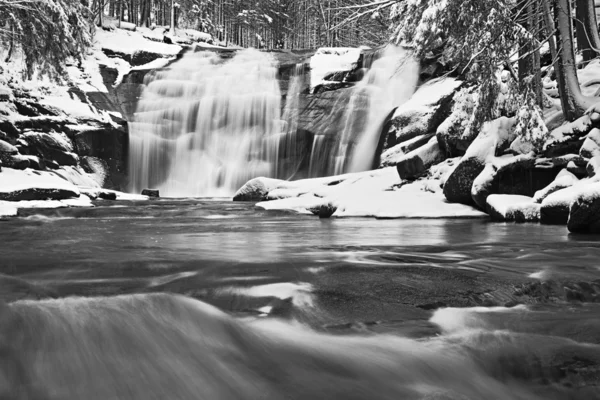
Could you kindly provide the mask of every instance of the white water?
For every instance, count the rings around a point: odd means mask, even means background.
[[[417,87],[419,76],[419,64],[400,47],[388,46],[384,51],[381,57],[375,60],[362,81],[358,83],[351,99],[344,118],[344,124],[334,159],[334,174],[365,171],[373,168],[373,161],[386,117],[394,109],[409,100]]]
[[[375,61],[363,80],[357,86],[339,127],[340,135],[333,148],[319,135],[315,136],[311,149],[299,150],[297,139],[300,103],[299,95],[304,77],[301,63],[291,80],[285,107],[281,103],[282,96],[273,59],[268,54],[252,49],[242,50],[226,63],[216,54],[211,52],[188,53],[167,70],[158,71],[147,77],[146,85],[130,128],[130,151],[129,164],[131,191],[138,193],[145,188],[158,188],[165,197],[229,196],[250,179],[260,176],[290,179],[296,174],[303,156],[309,158],[309,177],[371,169],[383,123],[390,111],[407,100],[415,90],[419,72],[417,63],[408,59],[403,50],[391,46]]]
[[[216,196],[229,195],[251,178],[258,176],[275,176],[279,136],[281,129],[281,95],[276,76],[277,71],[269,56],[256,50],[249,49],[238,53],[231,61],[222,63],[218,55],[210,52],[189,53],[168,70],[157,72],[147,84],[130,127],[130,171],[132,191],[137,192],[149,187],[160,189],[163,196],[176,197]]]

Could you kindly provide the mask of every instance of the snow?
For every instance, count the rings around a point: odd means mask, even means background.
[[[575,175],[565,169],[560,172],[552,183],[545,188],[540,190],[536,191],[533,198],[535,202],[540,203],[547,197],[551,194],[557,191],[565,188],[570,187],[577,183],[579,180]]]
[[[19,170],[8,168],[2,168],[0,175],[0,193],[8,193],[31,189],[52,189],[67,190],[79,194],[79,189],[69,182],[60,178],[52,172],[42,171],[35,171],[31,169]]]
[[[440,218],[487,217],[484,213],[466,205],[447,203],[441,191],[439,180],[420,180],[397,188],[401,181],[395,168],[391,167],[378,170],[323,178],[310,179],[292,182],[283,182],[269,193],[269,198],[276,195],[282,199],[261,202],[256,205],[267,210],[291,210],[308,215],[314,209],[324,205],[331,205],[337,209],[332,216],[339,217],[413,218]]]
[[[158,69],[166,67],[171,61],[175,59],[174,57],[170,58],[159,58],[153,61],[143,65],[137,66],[130,69],[132,70],[141,70],[154,69]]]
[[[99,188],[100,186],[96,179],[93,178],[93,176],[87,173],[82,169],[78,167],[68,166],[63,166],[56,170],[51,172],[57,175],[61,178],[71,183],[76,186],[81,187],[92,187]]]
[[[438,104],[441,99],[451,95],[464,83],[454,78],[438,78],[429,81],[418,88],[416,92],[412,96],[409,101],[398,108],[395,114],[399,114],[402,113],[403,109],[417,109],[420,107],[430,107]]]
[[[141,33],[122,30],[117,29],[113,31],[96,30],[96,40],[100,47],[104,49],[108,49],[116,52],[133,55],[136,52],[141,50],[149,52],[161,54],[168,57],[177,55],[182,49],[180,46],[167,44],[146,39]]]
[[[516,219],[526,221],[539,221],[540,217],[540,209],[541,207],[539,203],[535,203],[531,197],[519,195],[493,194],[487,197],[487,205],[493,218],[507,220],[511,221]]]
[[[18,209],[45,208],[56,208],[79,207],[92,207],[94,206],[91,201],[87,196],[79,196],[81,197],[59,200],[43,200],[21,201],[12,202],[0,201],[0,210],[6,205],[14,207]]]
[[[339,71],[351,71],[355,66],[359,59],[362,49],[356,48],[320,48],[310,60],[311,76],[311,89],[323,83],[323,78],[329,73]]]
[[[8,202],[2,202],[4,201],[0,202],[0,217],[5,217],[16,216],[18,212],[18,208],[13,204]]]

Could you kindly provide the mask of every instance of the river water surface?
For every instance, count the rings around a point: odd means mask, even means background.
[[[147,202],[98,202],[94,209],[30,210],[15,218],[0,222],[0,304],[0,398],[45,399],[600,399],[600,237],[568,235],[566,228],[533,224],[493,224],[483,220],[421,220],[321,219],[289,213],[260,211],[249,203],[234,203],[224,200],[159,200]]]

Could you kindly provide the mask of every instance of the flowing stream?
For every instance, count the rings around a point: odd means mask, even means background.
[[[437,399],[471,400],[492,399],[600,399],[600,307],[597,302],[599,249],[596,235],[580,238],[567,235],[564,227],[517,224],[493,224],[478,220],[428,220],[320,219],[288,213],[258,211],[251,205],[214,200],[159,200],[148,202],[99,202],[91,209],[30,210],[2,223],[0,265],[0,398],[31,399]]]

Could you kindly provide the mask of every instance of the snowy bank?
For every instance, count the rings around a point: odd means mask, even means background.
[[[285,181],[268,180],[264,185],[269,191],[263,196],[268,200],[257,203],[258,207],[268,210],[290,210],[305,214],[319,214],[321,208],[332,209],[334,217],[416,218],[459,218],[486,217],[486,214],[469,206],[447,203],[440,189],[440,176],[403,184],[395,168],[391,167],[377,170],[322,178],[309,179],[289,182]],[[258,182],[254,180],[248,183],[256,188]],[[243,187],[241,191],[247,190]]]

